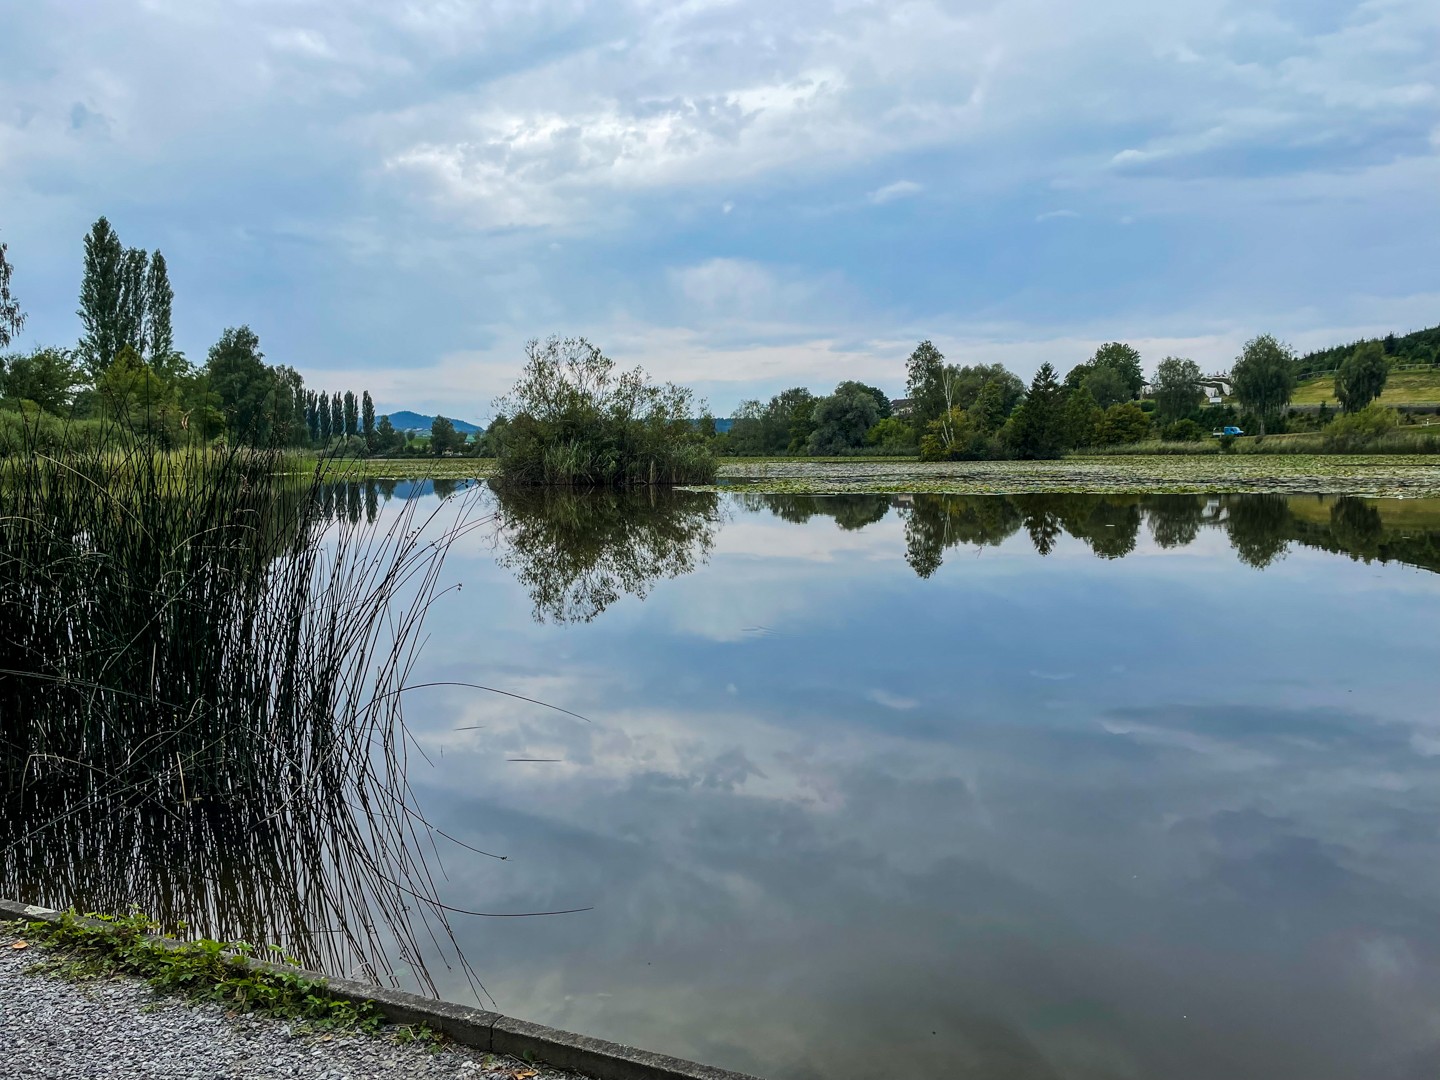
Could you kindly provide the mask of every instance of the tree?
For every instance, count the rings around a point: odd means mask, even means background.
[[[271,437],[271,421],[267,413],[273,388],[272,373],[264,363],[257,336],[248,326],[227,328],[208,352],[206,371],[210,390],[217,395],[227,436],[234,442],[250,445],[265,445]]]
[[[361,411],[362,434],[369,450],[373,451],[376,447],[375,414],[373,401],[368,391],[363,391]]]
[[[121,346],[129,345],[142,361],[148,353],[146,337],[147,280],[148,256],[144,249],[130,248],[125,250],[120,266],[120,294],[119,298],[117,336]]]
[[[106,218],[102,216],[94,224],[84,240],[84,264],[78,313],[84,331],[78,350],[84,367],[94,381],[109,365],[123,344],[121,315],[122,295],[122,266],[125,255],[121,242]]]
[[[316,391],[306,391],[306,425],[309,435],[312,444],[319,443],[321,438],[319,410]]]
[[[438,456],[450,451],[457,450],[463,441],[463,437],[458,434],[450,420],[442,416],[436,416],[432,422],[431,428],[430,451],[433,455]]]
[[[1293,350],[1267,333],[1248,341],[1231,371],[1235,397],[1258,418],[1261,437],[1265,434],[1267,419],[1278,416],[1290,400],[1296,381]]]
[[[1026,396],[1013,416],[1009,428],[1009,443],[1018,457],[1029,459],[1041,459],[1058,457],[1063,449],[1062,409],[1061,390],[1053,367],[1047,362],[1042,365],[1032,381]]]
[[[1069,449],[1096,445],[1099,438],[1099,429],[1105,414],[1084,384],[1067,392],[1062,410],[1061,425],[1064,445]]]
[[[383,452],[393,450],[397,443],[397,434],[388,414],[380,417],[375,433],[379,450]]]
[[[1096,368],[1109,368],[1121,377],[1129,391],[1127,400],[1138,398],[1143,388],[1144,378],[1139,352],[1130,345],[1118,342],[1110,342],[1099,347],[1092,358],[1091,365]]]
[[[11,292],[11,283],[13,268],[7,258],[8,244],[0,242],[0,349],[7,348],[16,336],[22,331],[26,317]]]
[[[347,437],[355,437],[358,433],[358,408],[357,401],[352,391],[346,391],[343,396],[343,412],[345,432]]]
[[[345,423],[342,397],[339,392],[334,392],[331,396],[330,404],[331,424],[331,433],[333,438],[337,440],[343,438],[345,434]]]
[[[122,347],[97,383],[97,390],[107,415],[135,432],[167,441],[173,439],[179,427],[181,410],[174,386],[145,363],[135,348],[127,343]]]
[[[992,434],[999,431],[1010,414],[1013,404],[1009,399],[1009,388],[1003,380],[992,379],[985,382],[972,403],[966,407],[971,419],[984,434]],[[1023,383],[1020,392],[1023,394]],[[1016,395],[1017,401],[1020,395]]]
[[[868,388],[859,383],[847,382],[839,385],[834,394],[819,401],[813,409],[814,428],[807,441],[808,452],[817,455],[831,455],[862,445],[867,433],[879,419],[879,410],[875,398]]]
[[[906,392],[912,403],[911,421],[918,430],[923,430],[930,421],[938,417],[951,406],[946,402],[944,357],[928,339],[919,343],[908,359],[906,365],[907,375]]]
[[[172,314],[173,291],[168,280],[167,264],[162,253],[157,249],[151,256],[145,282],[144,337],[149,349],[150,365],[161,373],[172,377],[181,373],[185,365],[183,356],[175,351],[171,318]]]
[[[994,387],[991,396],[1003,403],[1004,420],[1017,405],[1025,393],[1025,384],[1020,378],[1009,371],[1000,363],[986,365],[982,364],[946,368],[946,389],[950,406],[956,406],[968,410],[976,403],[989,387]]]
[[[836,388],[835,393],[861,391],[867,393],[875,400],[877,407],[877,419],[885,419],[891,417],[891,403],[888,395],[880,388],[852,380],[848,380],[839,384]]]
[[[1364,408],[1381,395],[1388,379],[1389,363],[1382,345],[1376,342],[1367,342],[1356,348],[1340,365],[1336,373],[1334,383],[1335,395],[1346,413],[1352,413]]]
[[[332,412],[328,395],[324,392],[319,392],[316,411],[317,419],[318,440],[322,446],[328,446],[334,432],[332,421]]]
[[[1107,408],[1115,404],[1132,400],[1135,395],[1131,393],[1130,387],[1124,376],[1112,367],[1101,365],[1091,365],[1081,384],[1101,408]]]
[[[1166,357],[1157,365],[1154,395],[1157,413],[1162,421],[1172,421],[1188,417],[1197,410],[1204,397],[1199,382],[1202,374],[1197,364],[1190,360],[1176,357]]]
[[[57,348],[36,348],[28,354],[12,356],[0,375],[0,392],[7,398],[32,401],[47,412],[58,415],[70,404],[74,391],[82,379],[69,351]]]
[[[1150,419],[1136,403],[1128,401],[1111,405],[1105,412],[1099,427],[1098,438],[1101,445],[1117,445],[1138,443],[1147,438],[1151,431]]]

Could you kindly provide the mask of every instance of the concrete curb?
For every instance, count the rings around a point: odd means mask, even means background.
[[[498,1054],[521,1057],[527,1054],[552,1066],[577,1072],[602,1080],[758,1080],[750,1076],[514,1019],[500,1014],[294,968],[246,959],[242,962],[258,970],[283,971],[324,983],[331,994],[346,1001],[370,1004],[389,1021],[399,1024],[424,1024],[463,1045]],[[0,899],[0,921],[21,920],[59,922],[62,912]],[[184,943],[158,937],[151,939],[164,947],[176,947]],[[81,922],[101,929],[106,924],[83,918]]]

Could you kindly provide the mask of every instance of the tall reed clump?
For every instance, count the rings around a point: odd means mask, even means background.
[[[529,342],[525,372],[507,397],[501,400],[502,417],[491,428],[497,461],[497,478],[502,484],[517,486],[625,487],[714,482],[717,466],[713,451],[693,420],[692,392],[673,383],[654,384],[641,368],[617,374],[614,363],[585,339],[550,339],[545,343]]]
[[[0,458],[0,863],[0,883],[8,893],[54,906],[122,912],[137,904],[167,927],[183,922],[211,937],[276,942],[309,966],[397,979],[396,950],[413,978],[428,986],[417,939],[449,935],[422,856],[435,842],[410,797],[402,697],[446,549],[466,523],[462,512],[448,527],[417,519],[413,502],[387,524],[341,513],[330,522],[318,478],[289,477],[277,452],[199,448],[167,453],[134,442],[107,447],[84,440],[77,446]]]

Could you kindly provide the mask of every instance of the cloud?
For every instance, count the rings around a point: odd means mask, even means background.
[[[214,0],[117,0],[76,21],[54,5],[21,5],[0,42],[0,207],[30,314],[27,341],[74,341],[81,236],[105,212],[128,243],[165,250],[171,267],[181,348],[197,359],[225,326],[250,322],[270,356],[318,380],[353,379],[392,401],[482,415],[516,370],[522,341],[554,331],[588,333],[614,354],[702,384],[720,407],[803,380],[823,389],[842,375],[893,386],[914,340],[934,337],[953,358],[1006,361],[1026,376],[1044,358],[1065,366],[1103,340],[1124,338],[1220,364],[1261,328],[1309,345],[1434,322],[1425,282],[1437,274],[1440,90],[1440,8],[1407,0],[1287,0],[1245,11],[1206,0],[1106,0],[1083,8],[1053,0],[1002,0],[983,6],[826,1],[584,5],[564,0],[515,5],[336,3],[227,5]],[[924,217],[873,210],[924,193]]]
[[[908,180],[900,180],[882,187],[871,192],[867,197],[871,203],[881,205],[893,201],[914,196],[924,190],[924,185]]]

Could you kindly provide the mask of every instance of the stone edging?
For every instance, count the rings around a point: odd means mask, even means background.
[[[283,971],[323,982],[332,996],[359,1004],[368,1004],[394,1024],[423,1024],[463,1045],[493,1053],[521,1057],[528,1055],[555,1067],[575,1071],[600,1080],[758,1080],[750,1076],[510,1018],[500,1014],[345,979],[331,978],[317,973],[241,958],[249,967]],[[57,922],[62,914],[53,910],[0,899],[0,920],[22,919]],[[151,940],[170,948],[182,943],[158,937]],[[98,929],[106,924],[93,922]]]

